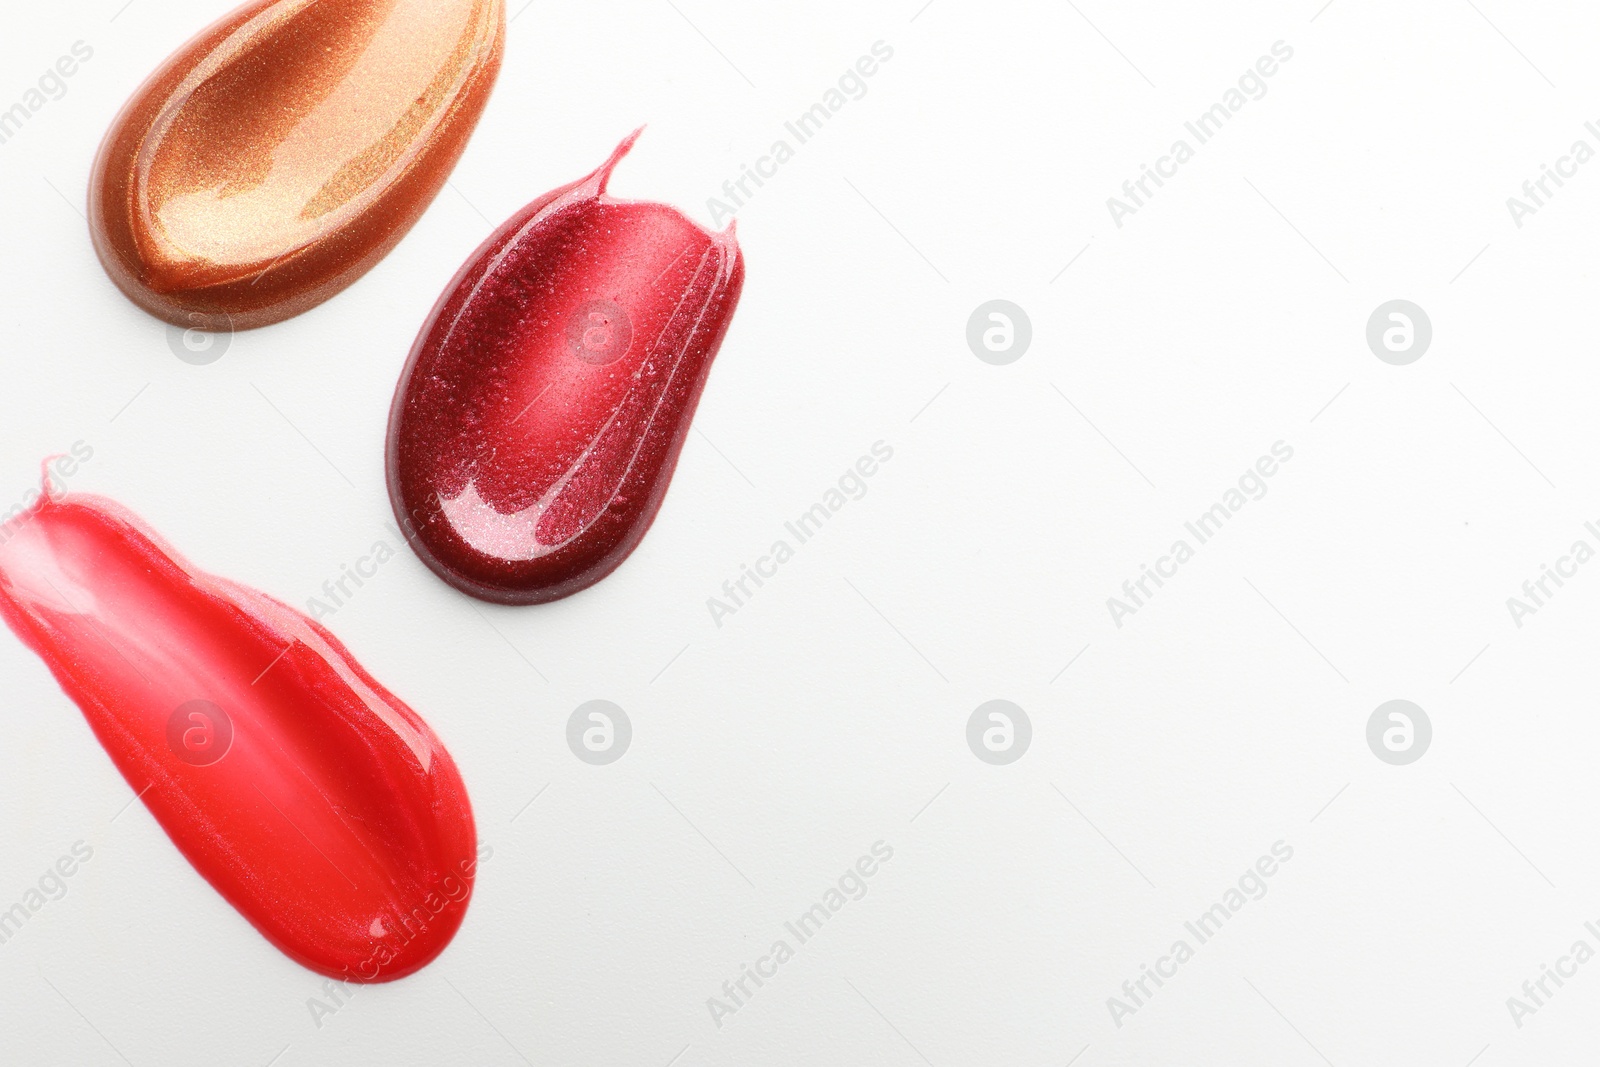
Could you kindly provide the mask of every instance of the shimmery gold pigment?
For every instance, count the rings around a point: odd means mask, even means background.
[[[253,0],[203,32],[167,60],[137,91],[110,128],[96,161],[90,187],[90,226],[95,247],[111,279],[140,307],[169,322],[212,329],[259,327],[300,314],[350,285],[397,245],[442,187],[480,116],[500,66],[505,30],[504,0]]]

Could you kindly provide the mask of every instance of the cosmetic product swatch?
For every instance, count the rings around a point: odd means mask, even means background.
[[[468,906],[477,862],[474,820],[462,779],[439,739],[419,716],[372,678],[331,633],[299,612],[253,589],[201,572],[170,549],[132,513],[109,499],[79,494],[51,496],[47,482],[44,498],[0,529],[0,617],[48,666],[130,786],[193,867],[274,945],[309,969],[348,980],[378,982],[404,977],[432,961],[452,939]]]
[[[480,117],[500,67],[505,29],[504,0],[251,0],[181,47],[136,91],[107,132],[90,178],[89,215],[93,243],[109,276],[128,297],[151,314],[179,325],[215,330],[255,328],[292,317],[332,297],[364,274],[399,242],[442,188]]]
[[[444,581],[473,596],[510,605],[544,602],[570,595],[604,578],[637,547],[660,508],[706,380],[740,296],[745,269],[733,228],[712,234],[666,204],[615,199],[605,193],[612,171],[633,145],[636,132],[595,173],[535,200],[496,231],[465,264],[436,306],[413,347],[392,405],[387,451],[388,482],[395,513],[413,549]]]

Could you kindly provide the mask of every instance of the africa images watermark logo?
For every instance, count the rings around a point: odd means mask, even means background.
[[[461,875],[446,874],[429,890],[413,898],[408,911],[403,904],[394,906],[388,915],[374,918],[370,931],[375,948],[367,958],[346,971],[347,978],[326,978],[321,985],[322,996],[307,997],[306,1006],[317,1029],[346,1006],[363,984],[375,982],[397,955],[397,950],[414,939],[447,911],[465,906],[471,895],[476,868],[494,857],[493,846],[480,843],[474,855],[459,861],[456,866]]]
[[[34,884],[25,891],[17,902],[0,912],[0,945],[7,944],[19,934],[26,923],[49,903],[63,899],[69,891],[68,879],[75,875],[94,855],[93,847],[82,840],[73,843],[68,852],[47,868]]]
[[[755,959],[754,964],[742,964],[736,977],[722,982],[721,995],[708,997],[706,1003],[712,1021],[719,1030],[727,1019],[739,1012],[768,981],[778,976],[780,967],[795,957],[798,948],[811,940],[833,916],[842,911],[849,902],[862,900],[870,890],[868,883],[894,855],[893,847],[881,839],[871,845],[868,853],[861,856],[823,892],[819,901],[814,902],[794,919],[783,924],[787,936],[774,939],[767,953]]]
[[[231,748],[234,732],[230,716],[219,706],[211,701],[197,699],[188,701],[176,708],[169,717],[166,732],[169,748],[180,759],[192,766],[205,767],[216,763],[225,757]]]
[[[1270,55],[1263,55],[1237,79],[1236,85],[1227,89],[1219,100],[1192,120],[1184,123],[1184,130],[1194,139],[1194,144],[1181,137],[1174,141],[1167,153],[1157,157],[1154,166],[1142,163],[1140,176],[1122,182],[1122,197],[1112,196],[1106,202],[1111,219],[1120,230],[1124,224],[1124,219],[1146,206],[1157,190],[1179,173],[1179,167],[1195,157],[1197,147],[1202,146],[1219,134],[1226,124],[1251,101],[1262,99],[1268,92],[1267,80],[1279,71],[1280,65],[1292,59],[1295,50],[1284,41],[1280,40],[1271,44]]]
[[[779,168],[793,159],[798,149],[819,134],[828,122],[851,102],[861,100],[868,92],[867,81],[895,56],[894,48],[882,39],[872,43],[869,54],[863,54],[837,78],[835,85],[827,89],[818,100],[794,119],[784,123],[785,136],[775,139],[767,153],[757,158],[753,164],[742,164],[740,175],[723,183],[721,197],[709,197],[706,203],[714,227],[720,228],[754,197],[756,190],[778,174]]]
[[[1565,184],[1565,179],[1575,178],[1579,172],[1578,168],[1594,158],[1597,150],[1587,141],[1578,137],[1570,146],[1568,152],[1556,158],[1554,168],[1542,162],[1539,176],[1523,181],[1520,191],[1522,195],[1507,197],[1506,205],[1512,222],[1518,230],[1525,225],[1526,220],[1548,205],[1548,203]],[[1600,127],[1592,120],[1584,124],[1584,130],[1600,144]]]
[[[849,502],[863,498],[868,492],[868,480],[893,458],[894,450],[884,439],[872,443],[869,453],[861,456],[839,476],[834,485],[825,490],[820,499],[783,526],[787,536],[775,539],[766,553],[756,558],[754,565],[741,564],[739,576],[724,581],[720,595],[709,596],[706,603],[711,619],[717,628],[722,628],[724,617],[734,614],[748,604],[758,590],[779,574],[779,568],[794,558],[797,548],[804,545],[819,533],[831,518],[844,509]]]
[[[1567,552],[1555,558],[1554,566],[1541,562],[1539,575],[1523,581],[1520,594],[1507,597],[1506,604],[1511,620],[1517,629],[1522,628],[1527,617],[1535,614],[1549,602],[1566,583],[1578,575],[1580,567],[1596,556],[1596,550],[1589,540],[1580,538],[1573,541]],[[1584,531],[1600,545],[1600,528],[1593,520],[1584,524]]]
[[[633,732],[631,720],[623,708],[610,700],[594,699],[579,705],[569,716],[566,726],[566,737],[569,748],[578,759],[593,766],[604,766],[620,760],[632,744]]]
[[[80,439],[71,446],[70,453],[56,456],[46,462],[44,486],[30,486],[22,495],[21,499],[0,513],[0,545],[7,543],[26,523],[45,493],[58,494],[66,492],[68,480],[77,474],[81,467],[92,459],[95,453],[92,446]]]
[[[1539,977],[1523,981],[1519,994],[1507,997],[1506,1006],[1512,1021],[1517,1029],[1523,1028],[1527,1017],[1537,1014],[1565,986],[1566,981],[1576,977],[1580,967],[1596,956],[1596,950],[1586,939],[1580,938],[1573,942],[1566,954],[1556,957],[1554,967],[1541,962]],[[1592,920],[1584,924],[1584,931],[1600,944],[1600,927]]]
[[[306,613],[315,621],[321,621],[332,616],[349,603],[368,582],[376,577],[381,567],[399,553],[387,539],[377,539],[368,549],[351,563],[341,563],[339,575],[325,580],[321,588],[321,596],[311,596],[306,603]],[[403,542],[404,538],[391,526],[395,544]]]
[[[1141,564],[1140,576],[1123,581],[1121,595],[1107,598],[1107,607],[1112,622],[1121,630],[1125,619],[1147,606],[1161,588],[1179,574],[1179,568],[1194,557],[1198,548],[1213,539],[1250,502],[1262,499],[1268,492],[1268,482],[1294,455],[1293,447],[1281,439],[1240,475],[1234,486],[1225,490],[1220,499],[1183,526],[1189,537],[1181,537],[1173,542],[1167,553],[1156,558],[1154,565]]]
[[[1381,761],[1396,766],[1404,766],[1416,762],[1429,750],[1433,736],[1432,720],[1423,709],[1413,702],[1401,698],[1384,702],[1370,714],[1366,728],[1366,736],[1369,748]]]
[[[1002,766],[1016,762],[1026,753],[1031,744],[1033,733],[1031,720],[1022,707],[1008,700],[996,699],[984,703],[974,710],[967,722],[966,733],[969,748],[978,759],[991,765]]]
[[[1025,310],[1013,302],[1001,298],[986,302],[975,309],[969,317],[966,330],[966,338],[970,349],[981,361],[996,366],[1008,365],[1017,361],[1025,354],[1032,342],[1032,322]]]
[[[68,82],[94,55],[94,48],[80,39],[71,45],[68,53],[61,56],[37,78],[35,86],[26,90],[18,101],[0,112],[0,144],[5,144],[15,137],[32,117],[40,112],[50,103],[62,99],[68,91]]]
[[[1431,319],[1421,307],[1409,300],[1397,299],[1382,304],[1371,313],[1366,328],[1366,337],[1370,350],[1383,362],[1396,366],[1410,365],[1420,359],[1430,347],[1433,335]]]
[[[1207,909],[1195,919],[1184,923],[1185,936],[1175,940],[1166,953],[1156,958],[1153,965],[1141,963],[1138,975],[1123,982],[1120,994],[1107,997],[1107,1007],[1112,1021],[1119,1030],[1128,1018],[1146,1007],[1166,982],[1177,977],[1180,968],[1194,957],[1197,949],[1215,938],[1232,918],[1236,916],[1252,901],[1260,900],[1268,893],[1268,880],[1293,858],[1294,848],[1285,841],[1280,839],[1271,846],[1270,853],[1261,856]]]
[[[192,366],[208,366],[219,361],[231,347],[233,334],[232,319],[226,312],[217,311],[208,313],[190,312],[184,316],[187,326],[168,322],[165,332],[169,349],[179,360]]]

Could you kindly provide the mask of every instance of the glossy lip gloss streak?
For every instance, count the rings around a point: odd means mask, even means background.
[[[418,715],[371,677],[330,632],[293,609],[255,590],[196,570],[118,503],[91,495],[50,496],[32,508],[0,529],[0,616],[52,671],[130,786],[194,868],[273,944],[309,969],[349,981],[388,981],[412,973],[434,959],[455,935],[469,902],[477,859],[474,821],[462,779],[439,739]]]
[[[594,174],[536,199],[501,227],[463,266],[420,333],[396,391],[389,428],[388,479],[394,511],[413,549],[446,582],[475,598],[525,605],[558,599],[594,584],[620,565],[641,541],[661,506],[701,394],[741,294],[745,263],[732,229],[710,233],[667,204],[614,199],[605,192],[610,175],[638,136],[636,132]]]
[[[386,255],[416,222],[447,180],[482,112],[500,67],[505,31],[504,0],[251,0],[181,47],[137,90],[110,127],[95,163],[89,194],[90,228],[96,250],[109,276],[130,299],[155,316],[177,324],[217,330],[263,326],[297,315],[345,289]]]

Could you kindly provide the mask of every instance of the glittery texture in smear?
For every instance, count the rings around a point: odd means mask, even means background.
[[[596,173],[534,201],[499,229],[464,265],[422,329],[397,389],[389,427],[388,475],[392,504],[414,550],[443,579],[471,596],[518,605],[553,600],[590,586],[618,566],[641,541],[661,505],[705,382],[740,295],[745,266],[732,230],[711,234],[666,204],[615,200],[604,192],[612,170],[633,144],[631,136]]]
[[[297,315],[351,285],[399,242],[443,186],[477,122],[499,70],[505,29],[504,0],[252,0],[204,31],[167,60],[137,91],[111,126],[96,160],[88,197],[94,245],[109,276],[139,306],[168,322],[211,329],[259,327]]]
[[[451,757],[425,721],[375,681],[328,631],[291,608],[251,589],[198,571],[167,547],[133,515],[110,500],[78,494],[52,500],[49,496],[0,529],[0,617],[44,660],[130,786],[194,868],[274,945],[312,970],[354,981],[389,981],[413,972],[435,958],[453,938],[467,908],[478,858],[474,823],[465,788]],[[129,919],[149,903],[127,902]]]

